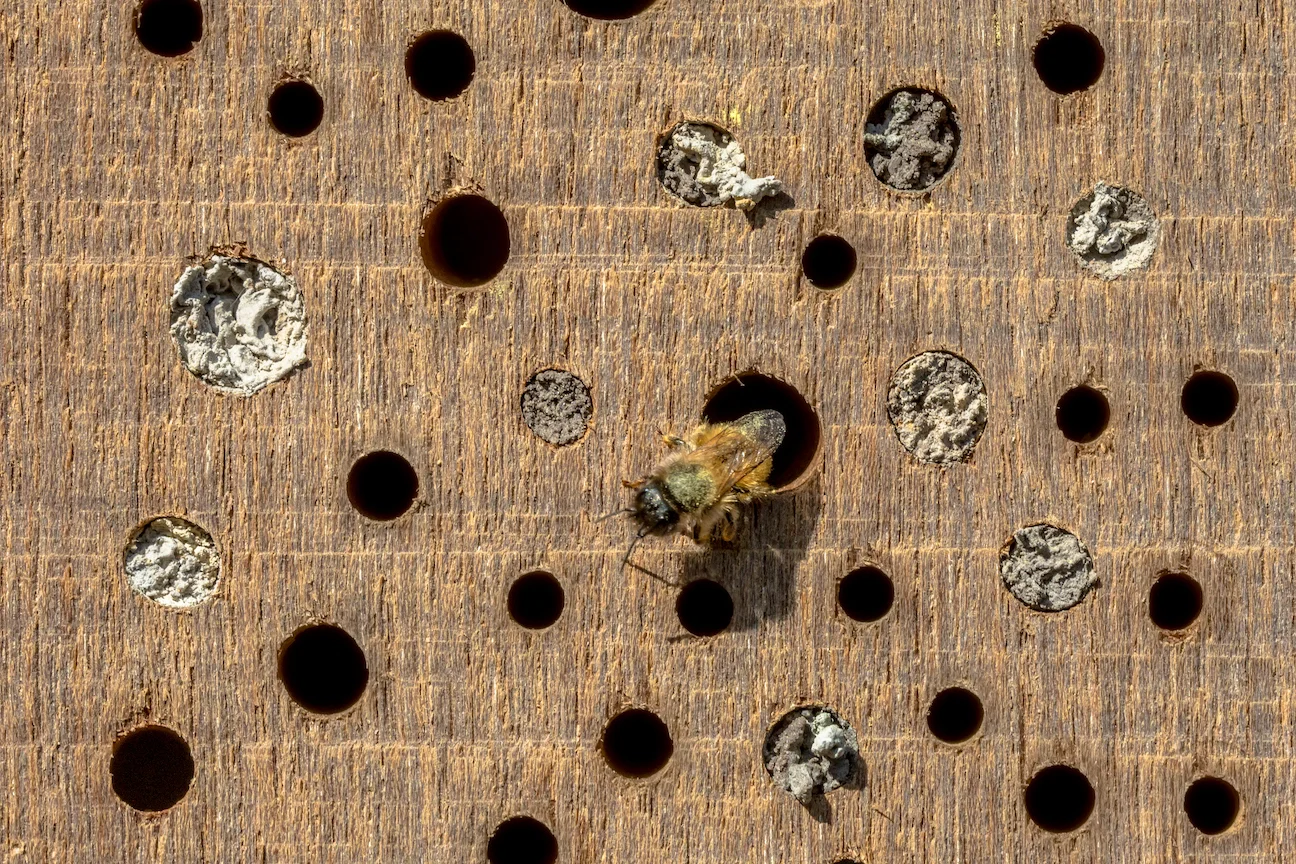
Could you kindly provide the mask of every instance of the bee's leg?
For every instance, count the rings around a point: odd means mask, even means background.
[[[721,539],[727,543],[732,543],[735,539],[737,535],[737,525],[736,512],[731,508],[726,507],[723,512],[723,517],[719,526]]]
[[[674,449],[683,446],[687,443],[684,439],[678,436],[659,430],[659,434],[663,442],[670,448]]]

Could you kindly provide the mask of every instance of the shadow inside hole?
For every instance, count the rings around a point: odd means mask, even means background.
[[[716,635],[728,629],[733,620],[734,604],[731,595],[721,584],[708,579],[699,579],[687,583],[679,592],[676,602],[677,617],[684,629],[696,636],[706,637]]]
[[[368,453],[355,460],[348,474],[347,483],[348,500],[361,515],[374,521],[389,521],[399,517],[409,510],[417,498],[419,487],[418,474],[404,457],[391,451],[381,450]]]
[[[539,630],[553,625],[560,617],[565,605],[565,592],[557,578],[545,571],[532,571],[514,581],[508,592],[507,601],[508,612],[515,622],[526,629]]]
[[[1034,68],[1044,85],[1056,94],[1065,95],[1091,88],[1100,79],[1105,63],[1105,52],[1100,41],[1093,33],[1075,24],[1063,23],[1046,31],[1035,45],[1032,56]]]
[[[422,33],[407,49],[405,61],[405,71],[413,89],[426,99],[437,101],[454,98],[466,90],[474,77],[476,68],[474,52],[466,40],[460,35],[451,31],[437,30]]]
[[[130,731],[115,742],[110,763],[112,787],[116,795],[131,808],[145,812],[159,812],[169,809],[181,801],[187,793],[194,777],[195,767],[189,746],[182,736],[167,727],[156,725],[146,725]]]
[[[328,624],[316,624],[304,627],[292,634],[280,647],[278,662],[279,678],[290,697],[304,709],[317,714],[339,713],[355,705],[362,697],[369,679],[369,672],[364,652],[352,636],[339,626]]]
[[[1239,401],[1239,391],[1233,379],[1222,371],[1202,370],[1193,374],[1185,384],[1181,394],[1181,407],[1185,415],[1194,423],[1209,427],[1221,425],[1229,420],[1235,412]]]
[[[1186,573],[1168,573],[1158,577],[1149,591],[1148,604],[1149,616],[1154,625],[1161,629],[1174,631],[1188,628],[1199,616],[1203,607],[1204,597],[1201,585]]]
[[[1203,834],[1212,835],[1223,833],[1235,823],[1241,807],[1241,797],[1234,786],[1224,779],[1216,777],[1202,777],[1191,784],[1184,796],[1183,808],[1192,825]]]
[[[1106,396],[1100,391],[1086,385],[1079,385],[1068,390],[1060,397],[1055,410],[1055,417],[1058,428],[1068,440],[1077,443],[1089,443],[1100,437],[1107,427],[1110,420],[1110,407]]]
[[[563,0],[564,4],[573,11],[585,17],[602,20],[620,20],[630,18],[642,13],[652,6],[657,0]]]
[[[857,256],[854,247],[842,237],[830,234],[821,234],[809,242],[802,254],[802,270],[807,280],[816,287],[829,290],[841,287],[853,276],[857,265]]]
[[[767,409],[777,410],[785,420],[786,432],[783,442],[772,456],[768,485],[776,489],[787,488],[795,484],[815,467],[821,444],[821,426],[816,412],[795,387],[771,376],[749,371],[732,376],[714,389],[708,397],[702,412],[704,419],[710,422],[732,422],[752,412]]]
[[[140,43],[147,51],[162,57],[178,57],[192,50],[201,39],[203,32],[203,10],[198,0],[145,0],[140,5],[136,17],[135,32]]]
[[[1095,793],[1091,784],[1083,773],[1074,767],[1059,764],[1043,768],[1032,777],[1024,791],[1024,801],[1028,815],[1037,826],[1051,833],[1064,833],[1076,830],[1087,822],[1095,806]]]
[[[322,123],[324,108],[322,97],[313,85],[304,80],[294,80],[281,83],[274,89],[268,101],[268,116],[273,127],[282,134],[289,137],[304,137],[314,131]]]
[[[509,257],[511,240],[508,223],[502,211],[487,198],[474,194],[458,194],[442,200],[426,213],[422,220],[419,237],[420,251],[425,266],[435,278],[454,287],[476,287],[491,281],[502,271]]]
[[[554,864],[558,858],[558,843],[551,830],[543,822],[527,816],[516,816],[501,822],[492,834],[487,846],[487,859],[490,864]]]
[[[771,221],[776,219],[781,212],[795,208],[796,201],[788,192],[782,191],[777,194],[762,199],[752,208],[743,212],[750,228],[755,229],[762,228]]]
[[[666,766],[674,752],[673,740],[665,723],[653,712],[640,708],[632,708],[621,712],[610,719],[604,730],[599,746],[609,767],[622,776],[633,778],[645,778],[657,773]]]
[[[880,620],[888,614],[894,604],[895,593],[893,580],[880,568],[873,565],[865,565],[852,570],[838,583],[837,598],[839,607],[848,618],[857,622],[872,623]]]
[[[959,686],[940,691],[929,705],[927,725],[934,737],[943,742],[953,744],[963,743],[973,738],[980,729],[984,719],[984,709],[981,700],[975,693]]]

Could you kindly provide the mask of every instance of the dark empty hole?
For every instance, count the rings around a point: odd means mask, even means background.
[[[825,289],[838,288],[847,282],[855,272],[857,261],[855,249],[848,241],[838,236],[825,234],[816,237],[805,248],[802,258],[802,268],[807,280],[814,286]]]
[[[1067,390],[1058,401],[1056,408],[1056,423],[1066,438],[1077,443],[1086,443],[1097,439],[1107,427],[1110,419],[1110,408],[1106,396],[1095,388],[1084,385],[1080,385]]]
[[[278,671],[280,679],[291,698],[308,711],[324,714],[331,714],[345,710],[358,702],[367,686],[369,673],[364,652],[347,631],[335,625],[317,624],[301,628],[284,642],[279,652]]]
[[[794,387],[778,379],[758,373],[740,373],[721,384],[708,398],[703,410],[703,418],[710,422],[731,422],[755,411],[766,409],[776,410],[784,417],[786,432],[783,442],[773,455],[768,484],[775,488],[785,487],[802,478],[814,464],[820,446],[821,428],[816,412]]]
[[[509,257],[510,239],[508,223],[499,208],[486,198],[471,193],[447,198],[428,211],[423,219],[420,234],[420,249],[425,266],[439,280],[455,287],[474,287],[490,281],[503,269]]]
[[[507,605],[509,613],[515,622],[528,629],[544,629],[555,623],[561,615],[565,604],[565,593],[560,583],[552,574],[542,571],[535,571],[525,574],[514,581],[508,592]]]
[[[113,790],[121,800],[134,809],[149,812],[164,811],[178,803],[188,792],[195,773],[195,767],[189,746],[179,734],[167,727],[150,725],[135,729],[118,739],[114,745],[110,765]]]
[[[408,48],[405,59],[406,73],[415,91],[429,100],[444,100],[458,96],[467,89],[475,73],[475,56],[468,42],[459,34],[448,31],[440,30],[422,33]]]
[[[407,511],[413,504],[420,489],[417,473],[407,460],[399,454],[388,451],[375,451],[360,457],[351,467],[347,482],[347,494],[352,506],[365,517],[379,521],[395,519]]]
[[[176,57],[189,52],[202,37],[203,13],[199,0],[144,0],[138,10],[135,23],[135,31],[138,39],[143,47],[154,54],[166,57]]]
[[[1184,795],[1184,810],[1193,826],[1204,834],[1212,835],[1224,832],[1234,824],[1239,813],[1241,802],[1239,793],[1229,782],[1217,777],[1203,777],[1193,782]]]
[[[610,767],[623,776],[638,778],[647,777],[659,771],[667,764],[673,753],[673,742],[666,724],[652,712],[644,709],[629,709],[613,717],[606,726],[602,737],[601,748],[605,759]]]
[[[1207,426],[1217,426],[1223,424],[1233,416],[1239,400],[1239,392],[1233,379],[1223,372],[1204,370],[1193,374],[1184,385],[1181,396],[1181,407],[1187,417],[1196,424]]]
[[[310,134],[319,126],[322,120],[324,107],[322,98],[314,86],[308,82],[300,80],[282,82],[272,92],[268,102],[268,112],[271,123],[278,132],[291,137],[300,137]]]
[[[570,9],[579,14],[590,18],[612,20],[629,18],[644,12],[653,4],[656,0],[562,0]]]
[[[719,583],[706,579],[699,579],[686,584],[677,597],[676,610],[680,623],[689,633],[699,636],[711,636],[721,633],[729,627],[733,616],[734,606],[732,598],[728,591]]]
[[[496,828],[487,845],[487,857],[489,864],[554,864],[558,858],[557,842],[551,830],[543,823],[531,817],[519,816],[507,819]]]
[[[838,584],[837,599],[843,613],[853,620],[863,622],[875,622],[885,616],[892,607],[894,599],[894,586],[889,576],[876,566],[864,566],[849,572]]]
[[[1181,573],[1170,573],[1159,576],[1149,591],[1148,608],[1150,618],[1157,627],[1168,630],[1180,630],[1186,628],[1198,618],[1203,606],[1203,594],[1200,584],[1189,575]]]
[[[973,737],[981,727],[984,717],[984,709],[981,701],[976,694],[964,688],[956,687],[946,689],[937,694],[930,705],[927,720],[928,726],[933,735],[940,740],[949,743],[961,743]]]
[[[1034,47],[1033,56],[1034,66],[1042,82],[1053,92],[1065,95],[1087,89],[1098,81],[1103,71],[1105,60],[1105,53],[1100,41],[1095,35],[1082,27],[1072,24],[1064,23],[1046,31]]]
[[[1024,792],[1025,805],[1029,816],[1039,827],[1049,832],[1060,833],[1076,830],[1086,822],[1091,814],[1095,803],[1095,795],[1092,785],[1081,771],[1066,765],[1054,765],[1042,769],[1031,778]]]

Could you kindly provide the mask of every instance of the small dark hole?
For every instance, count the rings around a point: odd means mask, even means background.
[[[1203,605],[1203,593],[1200,584],[1189,575],[1181,573],[1169,573],[1161,576],[1155,581],[1149,592],[1148,604],[1149,616],[1157,627],[1168,630],[1181,630],[1192,624],[1200,615]]]
[[[655,0],[563,0],[569,9],[583,16],[596,19],[615,20],[630,18],[645,11],[654,4]]]
[[[118,739],[114,745],[110,765],[113,790],[122,801],[135,810],[150,812],[164,811],[177,804],[187,794],[196,771],[188,743],[177,733],[163,726],[149,725],[135,729]]]
[[[1065,765],[1054,765],[1042,769],[1031,778],[1024,792],[1025,804],[1029,816],[1040,828],[1053,833],[1069,832],[1080,828],[1092,814],[1095,802],[1095,794],[1092,786],[1083,773],[1073,767]]]
[[[1105,53],[1100,41],[1095,35],[1082,27],[1073,24],[1065,23],[1046,31],[1034,47],[1033,56],[1034,66],[1042,82],[1053,92],[1065,95],[1090,88],[1100,79],[1105,63]]]
[[[273,91],[268,102],[268,112],[271,123],[276,130],[289,137],[303,137],[314,131],[322,122],[324,106],[322,98],[314,86],[305,81],[295,80],[281,83]]]
[[[1105,431],[1110,419],[1110,408],[1106,396],[1097,389],[1084,385],[1080,385],[1067,390],[1058,401],[1056,408],[1056,420],[1058,427],[1068,440],[1078,443],[1087,443],[1095,440]]]
[[[280,648],[278,663],[279,678],[292,699],[308,711],[323,714],[337,713],[357,704],[367,685],[369,673],[364,652],[347,631],[335,625],[317,624],[302,628],[289,637]]]
[[[476,68],[474,52],[468,43],[461,35],[449,31],[439,30],[422,33],[408,48],[405,59],[406,73],[415,91],[429,100],[444,100],[453,98],[464,92],[472,81]]]
[[[845,615],[853,620],[863,622],[875,622],[884,617],[890,610],[894,601],[894,586],[889,576],[876,566],[865,566],[849,572],[838,584],[837,599],[840,607]]]
[[[1233,416],[1239,402],[1239,392],[1233,379],[1223,372],[1203,370],[1192,375],[1182,388],[1181,407],[1186,416],[1196,424],[1213,427],[1223,424]]]
[[[984,717],[984,711],[982,703],[978,696],[972,692],[963,688],[956,687],[944,690],[937,694],[930,705],[927,720],[929,729],[936,738],[947,743],[961,743],[970,739],[980,730]]]
[[[531,817],[519,816],[507,819],[496,828],[487,845],[487,857],[489,864],[554,864],[558,858],[558,845],[553,833],[545,824]]]
[[[555,623],[561,615],[565,605],[565,594],[560,582],[549,572],[535,571],[525,574],[514,581],[508,592],[507,605],[509,613],[515,622],[527,629],[544,629]]]
[[[136,15],[135,30],[138,39],[144,48],[154,54],[165,57],[177,57],[189,52],[200,41],[203,31],[203,10],[198,0],[143,0]]]
[[[1190,785],[1184,796],[1184,810],[1193,826],[1202,833],[1210,835],[1219,834],[1229,829],[1235,822],[1240,811],[1241,801],[1239,793],[1230,783],[1218,777],[1202,777]]]
[[[418,474],[404,457],[389,451],[374,451],[359,458],[351,467],[347,482],[347,494],[352,506],[365,517],[378,521],[392,520],[405,513],[413,505],[419,490]]]
[[[474,287],[487,283],[501,272],[509,257],[510,239],[508,223],[499,208],[486,198],[471,193],[446,198],[426,213],[422,221],[420,235],[420,249],[425,266],[439,280],[455,287]]]
[[[638,778],[647,777],[658,772],[667,764],[673,753],[673,742],[666,724],[652,712],[644,709],[629,709],[613,717],[606,726],[602,738],[601,747],[605,760],[612,769],[623,776]]]
[[[681,625],[690,633],[697,636],[713,636],[726,630],[732,621],[734,606],[732,598],[728,591],[719,583],[706,579],[699,579],[686,584],[677,597],[676,610]]]
[[[848,241],[838,236],[825,234],[816,237],[805,248],[802,258],[802,268],[807,280],[814,286],[824,289],[833,289],[844,285],[854,274],[858,262],[854,247]]]
[[[783,416],[786,426],[785,440],[774,453],[768,483],[775,488],[785,487],[798,480],[814,465],[821,441],[821,426],[816,412],[794,387],[776,378],[753,372],[737,375],[724,382],[708,398],[703,410],[703,418],[710,422],[731,422],[755,411],[766,409],[776,410]]]

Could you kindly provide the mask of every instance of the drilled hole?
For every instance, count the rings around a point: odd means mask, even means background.
[[[889,187],[905,192],[918,192],[931,188],[944,179],[954,166],[960,145],[961,133],[956,111],[946,98],[937,92],[921,88],[905,87],[886,93],[873,106],[868,114],[863,138],[864,150],[870,168],[878,180]]]
[[[473,194],[461,194],[444,199],[426,213],[422,221],[419,241],[423,262],[432,275],[441,281],[456,287],[474,287],[487,283],[500,273],[509,258],[510,240],[508,223],[499,208],[486,198]]]
[[[487,844],[487,859],[490,864],[554,864],[558,858],[558,847],[556,839],[550,829],[541,821],[525,816],[518,816],[507,819],[496,828]]]
[[[360,457],[352,466],[348,475],[347,492],[351,505],[362,515],[375,521],[388,521],[401,516],[413,505],[419,490],[418,474],[407,460],[397,453],[383,450],[371,452]]]
[[[1078,25],[1063,23],[1047,30],[1036,44],[1033,53],[1034,67],[1041,80],[1049,90],[1064,95],[1088,89],[1100,79],[1105,63],[1105,53],[1100,41],[1095,35]]]
[[[1042,769],[1031,778],[1024,792],[1025,805],[1029,816],[1039,827],[1049,832],[1058,833],[1073,831],[1079,828],[1089,819],[1095,805],[1095,791],[1085,775],[1075,768],[1065,765],[1054,765]]]
[[[778,379],[749,371],[730,378],[713,391],[703,408],[703,418],[710,422],[731,422],[752,412],[767,409],[778,411],[785,421],[786,429],[783,441],[773,455],[768,484],[776,488],[787,488],[808,477],[815,464],[821,441],[821,426],[816,412],[794,387]]]
[[[532,571],[514,581],[508,593],[507,606],[510,615],[517,624],[528,629],[544,629],[554,624],[562,614],[565,604],[565,593],[557,578],[545,571]]]
[[[1204,777],[1192,782],[1184,796],[1184,809],[1192,825],[1199,831],[1208,835],[1220,834],[1232,827],[1238,816],[1241,805],[1240,795],[1230,783],[1218,777]]]
[[[628,709],[613,717],[605,728],[601,743],[601,750],[608,765],[615,771],[624,776],[636,778],[648,777],[663,769],[673,754],[673,742],[666,724],[652,712],[644,709]]]
[[[450,31],[439,30],[422,33],[406,50],[405,68],[408,79],[416,92],[429,100],[444,100],[453,98],[464,92],[472,81],[476,67],[474,52],[466,40],[460,35]]]
[[[920,462],[943,465],[956,463],[970,458],[986,427],[989,404],[984,382],[979,372],[963,358],[945,351],[927,351],[906,360],[893,374],[887,394],[888,418],[901,445]]]
[[[188,743],[175,731],[161,725],[148,725],[132,730],[114,743],[110,766],[113,791],[124,803],[136,810],[148,812],[164,811],[177,804],[187,794],[195,773],[195,767]]]
[[[875,566],[864,566],[851,571],[839,582],[837,590],[837,601],[844,614],[852,620],[863,622],[875,622],[884,617],[891,609],[894,601],[894,584],[887,574]]]
[[[268,102],[268,112],[271,123],[276,130],[289,137],[303,137],[314,131],[322,122],[324,106],[322,98],[314,86],[303,80],[281,82],[273,91]]]
[[[726,630],[732,621],[734,606],[732,598],[728,591],[719,583],[706,579],[698,579],[687,584],[679,593],[676,603],[676,610],[681,625],[690,633],[697,636],[713,636]]]
[[[975,693],[960,687],[953,687],[941,691],[933,700],[929,708],[927,719],[928,728],[937,739],[947,743],[962,743],[972,738],[980,730],[984,717],[984,709],[981,701]]]
[[[340,627],[327,624],[316,624],[301,628],[287,639],[280,648],[278,663],[279,678],[291,698],[308,711],[323,714],[339,713],[359,702],[367,685],[369,673],[364,652],[352,637]]]
[[[1107,398],[1100,390],[1084,385],[1080,385],[1067,390],[1058,401],[1056,408],[1056,421],[1059,429],[1068,440],[1078,443],[1087,443],[1096,440],[1106,428],[1110,419],[1110,408]]]
[[[1203,592],[1199,583],[1189,575],[1182,573],[1169,573],[1161,576],[1155,581],[1149,592],[1148,603],[1149,617],[1158,628],[1169,630],[1181,630],[1191,625],[1199,616],[1203,607]]]
[[[857,734],[836,711],[825,706],[811,705],[793,709],[778,719],[768,731],[762,749],[765,767],[775,785],[804,805],[811,806],[816,799],[839,788],[855,786],[863,778],[864,766],[859,751]]]
[[[139,7],[134,28],[138,39],[144,48],[154,54],[165,57],[177,57],[191,51],[200,40],[203,32],[203,10],[198,0],[144,0]]]
[[[1221,425],[1233,416],[1239,402],[1239,392],[1233,379],[1223,372],[1204,370],[1194,373],[1184,385],[1181,396],[1181,407],[1186,416],[1194,423],[1210,427]]]
[[[642,13],[652,6],[655,0],[563,0],[569,9],[583,16],[596,19],[611,20],[617,20],[629,18]]]
[[[824,234],[816,237],[806,246],[802,258],[802,268],[806,278],[812,285],[824,289],[834,289],[842,286],[851,278],[855,271],[857,263],[856,251],[848,241],[836,235]]]
[[[568,371],[559,369],[544,369],[533,374],[523,389],[520,402],[523,422],[537,436],[548,443],[557,446],[567,446],[580,440],[586,434],[593,411],[593,402],[588,385],[578,376]]]

